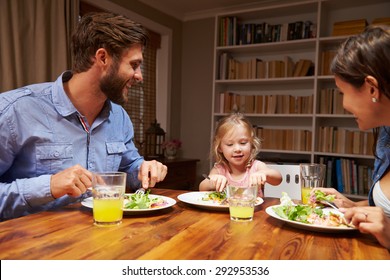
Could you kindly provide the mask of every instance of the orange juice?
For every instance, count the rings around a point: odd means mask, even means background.
[[[108,225],[113,225],[121,223],[123,215],[123,198],[113,198],[115,199],[109,198],[111,199],[93,199],[93,212],[94,220],[95,224],[103,226]]]
[[[311,191],[312,191],[312,188],[305,187],[301,187],[301,194],[302,200],[302,204],[308,204]]]
[[[254,213],[254,207],[249,206],[232,206],[229,208],[231,219],[234,220],[243,221],[248,220],[246,221],[252,220]]]

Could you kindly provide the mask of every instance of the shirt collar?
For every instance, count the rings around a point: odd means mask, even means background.
[[[67,82],[71,79],[73,75],[71,71],[66,71],[61,74],[53,84],[52,93],[53,103],[57,111],[64,117],[69,116],[78,112],[69,98],[64,89],[63,83]],[[111,102],[107,99],[105,103],[104,107],[100,115],[103,117],[108,117],[112,107]]]
[[[54,83],[53,85],[52,92],[53,103],[57,111],[64,117],[68,116],[77,112],[77,110],[72,103],[66,93],[64,89],[63,83],[69,81],[73,75],[70,71],[65,71],[60,75]]]

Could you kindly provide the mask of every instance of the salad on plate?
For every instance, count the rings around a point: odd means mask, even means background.
[[[215,191],[211,192],[209,192],[204,195],[204,197],[202,197],[202,201],[211,201],[216,203],[220,205],[228,204],[227,203],[227,195],[225,191],[221,192]]]
[[[277,215],[284,219],[297,222],[314,225],[334,227],[354,227],[348,223],[341,212],[329,211],[323,211],[324,206],[321,203],[321,207],[315,203],[319,199],[325,199],[326,196],[324,193],[318,190],[313,198],[309,204],[295,204],[288,195],[287,193],[283,192],[280,201],[280,205],[272,207],[272,208]],[[334,196],[332,197],[327,197],[326,199],[334,200]]]
[[[141,194],[137,193],[131,194],[126,194],[124,200],[124,209],[147,209],[160,208],[167,205],[169,203],[166,201],[161,197],[156,197],[152,198],[148,196],[150,191],[145,192],[147,193]]]

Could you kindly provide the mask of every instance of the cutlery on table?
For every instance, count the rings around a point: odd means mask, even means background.
[[[335,204],[325,200],[320,200],[319,202],[322,204],[329,206],[338,211],[339,211],[339,209]]]
[[[333,203],[325,200],[320,200],[319,202],[322,204],[329,206],[334,209],[338,211],[339,212],[340,212],[339,208]],[[342,216],[343,222],[344,222],[346,226],[354,228],[354,225],[353,225],[346,220],[344,216]]]
[[[137,189],[135,193],[135,194],[144,195],[145,193],[145,189],[141,187],[142,188]]]

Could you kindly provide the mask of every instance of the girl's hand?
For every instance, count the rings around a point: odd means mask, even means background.
[[[212,189],[216,190],[217,191],[221,192],[226,188],[228,180],[227,179],[225,176],[217,174],[212,174],[214,175],[209,175],[210,181],[210,182],[212,185]]]
[[[260,171],[261,172],[256,172],[250,175],[249,182],[250,185],[253,185],[264,186],[264,183],[265,185],[267,179],[267,175],[264,173]]]

